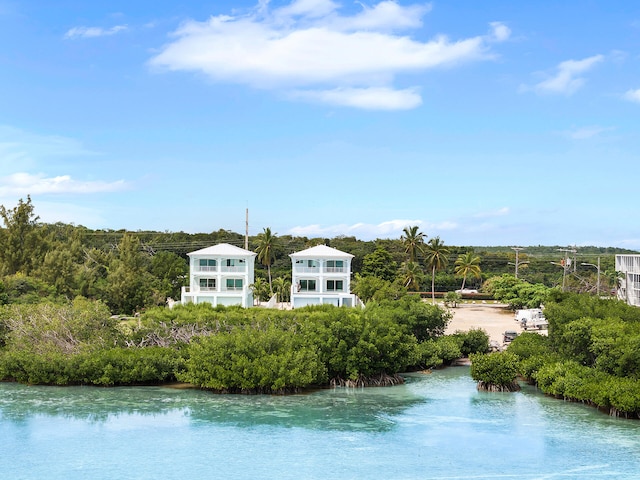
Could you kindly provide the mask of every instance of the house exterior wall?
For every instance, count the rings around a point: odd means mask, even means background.
[[[182,288],[181,303],[210,303],[214,306],[221,305],[227,306],[238,305],[246,308],[253,305],[253,294],[249,287],[254,281],[254,267],[256,254],[246,250],[226,244],[222,244],[189,253],[189,286]]]
[[[625,301],[630,305],[636,306],[640,306],[640,255],[616,255],[615,260],[615,270],[624,274],[623,278],[620,280],[620,284],[618,290],[618,298]]]
[[[351,270],[351,260],[353,256],[344,252],[324,246],[318,246],[304,251],[291,254],[292,266],[291,304],[294,309],[309,305],[331,304],[337,306],[355,306],[358,302],[357,297],[350,292]]]

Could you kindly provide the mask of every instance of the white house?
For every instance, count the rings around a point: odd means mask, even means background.
[[[355,295],[350,292],[351,265],[352,255],[324,245],[319,245],[290,255],[292,262],[292,273],[291,304],[294,309],[308,305],[329,304],[337,306],[355,306],[359,301]]]
[[[182,287],[181,304],[207,302],[215,305],[240,305],[245,308],[253,305],[253,296],[252,291],[249,287],[254,281],[254,268],[256,253],[228,244],[224,243],[188,253],[190,269],[189,287]]]
[[[620,284],[618,290],[618,298],[625,301],[630,305],[636,306],[640,306],[640,255],[626,254],[620,254],[615,256],[615,271],[624,273],[624,277],[620,280]]]

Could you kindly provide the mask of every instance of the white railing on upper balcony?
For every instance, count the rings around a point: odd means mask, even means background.
[[[297,273],[319,273],[320,270],[318,266],[314,267],[302,266],[295,266],[293,270]]]
[[[241,265],[237,266],[222,266],[221,269],[222,272],[243,272],[247,271],[247,269],[246,265]]]
[[[198,265],[195,267],[195,271],[202,272],[215,272],[219,269],[218,268],[217,266],[204,266]]]
[[[324,271],[327,273],[341,273],[346,272],[346,268],[344,267],[325,267]]]

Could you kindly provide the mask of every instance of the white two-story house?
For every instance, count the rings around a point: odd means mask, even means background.
[[[254,304],[252,291],[249,287],[254,281],[254,268],[256,253],[228,244],[223,243],[189,253],[190,278],[189,287],[182,287],[181,304],[207,302],[215,305],[240,305],[244,307],[250,307]]]
[[[292,273],[291,304],[294,309],[308,305],[329,304],[337,306],[355,306],[359,300],[354,294],[350,293],[351,263],[353,255],[338,250],[324,245],[320,245],[289,255],[292,261]]]
[[[622,272],[623,276],[619,281],[618,298],[625,301],[630,305],[636,306],[640,306],[640,255],[628,254],[619,254],[615,256],[615,271]]]

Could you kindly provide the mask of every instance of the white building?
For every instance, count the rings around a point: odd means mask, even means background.
[[[625,301],[630,305],[636,306],[640,306],[640,255],[625,254],[621,254],[615,256],[615,271],[624,273],[624,277],[620,281],[618,292],[618,298]]]
[[[337,306],[354,306],[358,304],[359,300],[355,295],[350,293],[351,265],[352,255],[324,245],[319,245],[290,255],[292,262],[292,273],[291,304],[294,309],[308,305],[331,304]]]
[[[181,304],[207,302],[215,305],[240,305],[245,308],[253,305],[253,296],[252,291],[249,287],[254,281],[254,268],[256,253],[228,244],[223,243],[188,253],[190,269],[189,287],[182,287]]]

